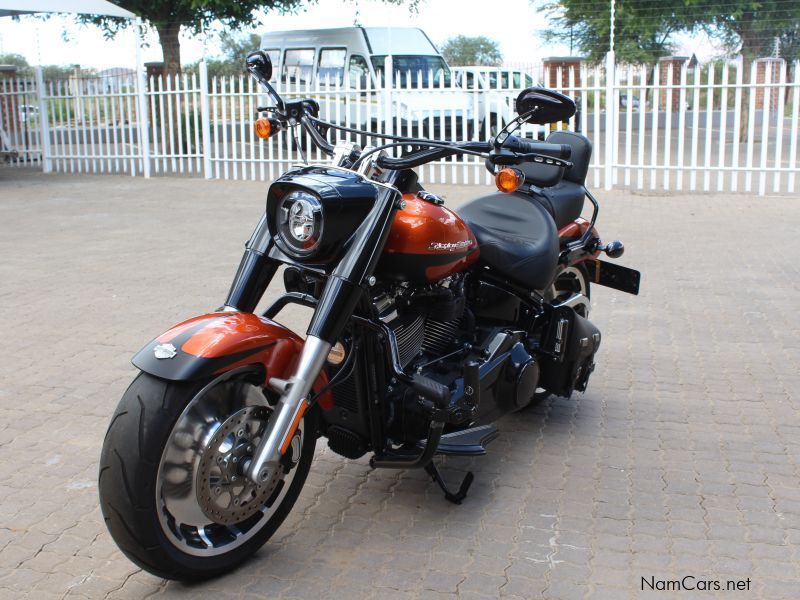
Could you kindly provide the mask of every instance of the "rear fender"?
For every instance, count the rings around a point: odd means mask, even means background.
[[[271,320],[251,313],[233,312],[215,312],[192,318],[173,327],[147,344],[134,357],[132,362],[140,370],[160,378],[172,381],[192,381],[218,375],[234,369],[246,366],[258,366],[264,378],[261,384],[265,386],[268,379],[274,377],[288,380],[294,372],[304,343],[303,339],[291,330]],[[318,392],[328,383],[327,375],[323,370],[312,388]],[[333,408],[331,394],[327,392],[318,400],[324,410]]]
[[[558,230],[559,242],[560,247],[563,251],[568,244],[580,239],[590,229],[593,238],[600,239],[599,233],[596,228],[592,226],[591,222],[581,217],[567,224]],[[581,253],[576,260],[571,261],[574,264],[597,259],[600,254],[599,250],[596,249],[591,252]]]

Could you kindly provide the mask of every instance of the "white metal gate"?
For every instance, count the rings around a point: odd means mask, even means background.
[[[683,64],[665,69],[634,66],[589,66],[546,74],[544,82],[576,99],[579,111],[567,124],[525,127],[527,137],[545,137],[554,126],[580,130],[592,140],[594,148],[587,184],[594,187],[674,191],[734,191],[764,194],[796,192],[800,104],[800,63],[779,65],[759,74],[755,62],[747,74],[740,60],[700,67]],[[45,171],[200,176],[211,178],[269,180],[303,159],[324,164],[326,158],[302,135],[295,140],[289,131],[265,142],[254,135],[252,124],[264,97],[248,76],[209,78],[203,62],[197,74],[146,79],[141,75],[42,82],[40,70],[36,81],[0,82],[0,100],[7,142],[17,150],[12,165],[41,164]],[[512,76],[490,89],[465,90],[454,86],[426,85],[418,73],[364,88],[328,80],[313,84],[278,84],[279,92],[287,97],[311,96],[320,102],[323,118],[345,126],[379,133],[394,131],[427,138],[487,139],[494,124],[507,118],[497,106],[511,107],[520,89],[512,86]],[[420,168],[422,181],[464,184],[491,182],[481,159],[470,156],[440,161]],[[410,117],[402,113],[403,97],[425,98],[429,108]],[[468,99],[461,113],[435,108],[463,102]],[[360,143],[376,143],[360,134],[338,134]]]

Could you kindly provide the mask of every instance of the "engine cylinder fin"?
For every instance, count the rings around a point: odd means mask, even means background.
[[[444,322],[428,319],[425,325],[425,332],[424,341],[422,345],[422,350],[434,354],[441,354],[445,353],[452,348],[456,332],[458,330],[460,319]]]
[[[360,387],[358,383],[356,375],[359,371],[361,362],[356,355],[354,362],[352,373],[333,388],[334,402],[339,407],[355,413],[359,412],[359,401]]]
[[[394,333],[401,365],[405,366],[421,351],[425,336],[425,320],[419,316],[417,317],[392,327]]]

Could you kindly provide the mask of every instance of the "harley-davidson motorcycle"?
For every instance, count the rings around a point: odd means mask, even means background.
[[[252,554],[272,536],[294,505],[308,475],[318,437],[325,437],[331,450],[352,460],[371,453],[370,464],[375,469],[425,469],[451,502],[462,503],[473,479],[470,472],[456,489],[450,489],[434,463],[436,455],[477,456],[498,433],[494,421],[549,394],[564,396],[586,389],[602,336],[589,319],[590,282],[637,294],[640,273],[599,259],[601,252],[614,259],[624,253],[621,242],[602,243],[595,226],[599,205],[584,185],[593,146],[581,134],[554,130],[544,142],[513,136],[523,123],[552,123],[567,120],[577,110],[571,98],[543,88],[526,88],[515,101],[518,116],[489,141],[446,142],[363,132],[322,121],[314,99],[283,100],[269,83],[273,67],[267,54],[257,50],[247,57],[247,68],[274,101],[274,106],[260,108],[255,132],[261,137],[299,128],[331,159],[331,165],[307,165],[291,170],[270,184],[264,214],[251,236],[223,307],[180,323],[151,341],[132,360],[140,372],[122,398],[105,436],[99,475],[99,493],[106,524],[123,553],[144,569],[165,578],[192,580],[223,574]],[[500,191],[475,199],[453,213],[440,197],[423,189],[413,169],[426,163],[464,154],[483,157]],[[305,338],[272,320],[290,302],[314,309]],[[260,316],[252,312],[281,266],[286,291]],[[382,140],[382,145],[363,147],[333,138],[336,130]],[[580,217],[586,197],[593,207],[590,220]]]

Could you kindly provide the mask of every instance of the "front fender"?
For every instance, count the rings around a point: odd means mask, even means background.
[[[291,330],[269,319],[251,313],[233,312],[215,312],[192,318],[173,327],[147,344],[134,357],[132,361],[137,368],[156,377],[173,381],[191,381],[213,376],[242,366],[257,365],[263,367],[264,381],[272,377],[287,379],[292,375],[304,343],[303,339]],[[323,370],[313,388],[318,391],[327,383],[327,375]],[[330,394],[326,393],[319,403],[324,405],[330,402]]]

